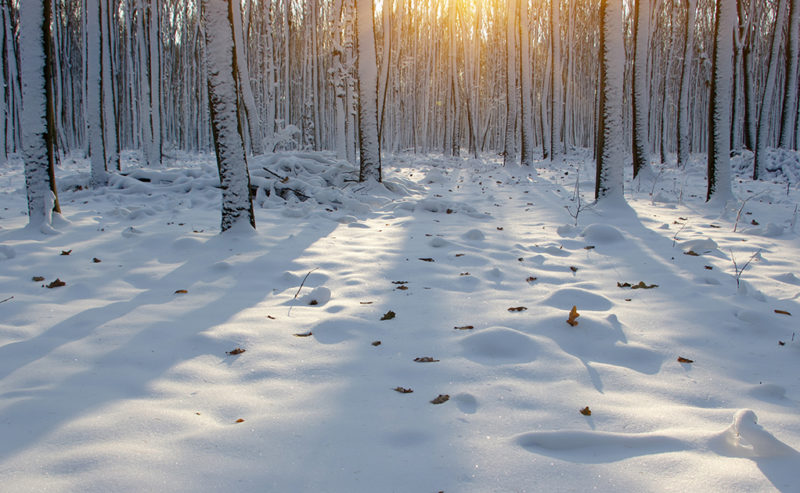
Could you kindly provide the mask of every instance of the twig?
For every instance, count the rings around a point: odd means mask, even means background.
[[[752,199],[762,194],[763,192],[759,193],[751,196],[743,200],[741,205],[737,213],[737,214],[733,231],[735,233],[737,230],[739,221],[743,210],[747,202]]]
[[[0,301],[0,303],[3,303],[8,301],[14,298],[14,296],[11,296],[5,299]]]
[[[297,298],[306,281],[310,274],[319,269],[320,268],[315,268],[308,272],[305,276],[300,285],[300,286],[297,291],[292,300],[297,299]]]
[[[262,167],[263,170],[271,174],[276,177],[284,183],[287,181],[288,181],[288,177],[283,177],[277,174],[265,167]]]
[[[677,231],[673,237],[673,242],[672,247],[674,248],[676,244],[678,235],[681,233],[686,226],[688,224],[684,223],[678,231]]]
[[[730,250],[731,255],[731,259],[733,263],[735,271],[735,278],[737,285],[737,289],[740,285],[740,279],[742,275],[746,269],[751,263],[760,253],[761,249],[760,249],[753,254],[751,256],[745,264],[740,268],[737,263],[732,250]]]

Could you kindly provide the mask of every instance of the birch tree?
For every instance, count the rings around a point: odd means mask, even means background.
[[[374,13],[373,0],[356,0],[358,41],[358,81],[359,91],[358,114],[360,161],[359,181],[374,180],[380,182],[382,178],[381,173],[381,160],[378,136],[377,101],[377,66],[374,31]]]
[[[85,39],[87,44],[86,51],[87,57],[86,92],[87,98],[86,121],[91,167],[91,176],[90,182],[93,189],[107,185],[107,171],[103,129],[102,86],[101,82],[102,60],[102,53],[101,46],[103,42],[101,31],[101,0],[87,0],[86,4],[87,34]]]
[[[732,31],[736,14],[734,0],[717,0],[714,28],[712,64],[712,72],[708,118],[709,122],[709,147],[707,157],[707,170],[708,176],[707,201],[717,203],[724,207],[733,197],[731,181],[730,150],[730,104],[733,45]]]
[[[517,68],[516,28],[516,14],[518,0],[507,0],[506,17],[506,28],[505,48],[506,68],[505,72],[506,88],[506,120],[504,132],[504,166],[516,162],[516,124],[517,116],[516,109],[518,105]]]
[[[633,74],[632,105],[633,114],[632,131],[633,177],[636,178],[641,170],[645,169],[649,166],[648,119],[648,106],[649,96],[647,92],[647,54],[649,42],[650,7],[649,0],[635,0],[633,16],[634,25],[633,29],[634,43]]]
[[[694,30],[697,7],[697,0],[684,0],[684,5],[686,12],[683,37],[684,41],[681,69],[681,79],[679,93],[677,128],[677,165],[681,168],[685,167],[688,162],[690,137],[689,132],[689,95],[690,91],[692,59],[694,48]]]
[[[624,177],[623,173],[624,157],[622,138],[622,99],[624,64],[624,50],[622,34],[621,15],[622,9],[621,0],[600,0],[599,16],[600,20],[600,30],[599,57],[600,61],[599,88],[599,119],[597,132],[598,146],[595,195],[598,201],[624,201],[623,192]]]
[[[248,168],[245,154],[239,113],[237,79],[239,61],[236,56],[233,34],[233,3],[239,0],[203,0],[202,5],[208,73],[208,89],[212,131],[222,193],[221,231],[224,232],[240,224],[248,224],[255,229],[255,223]]]
[[[785,77],[779,147],[786,149],[792,148],[792,142],[794,134],[795,121],[797,117],[798,64],[798,46],[800,42],[800,0],[789,0],[789,14],[786,50]]]
[[[45,233],[52,232],[52,212],[60,212],[55,185],[54,166],[54,142],[55,134],[53,97],[49,59],[52,52],[50,32],[52,9],[51,0],[28,0],[21,3],[19,7],[21,75],[22,87],[22,112],[21,119],[25,182],[28,207],[29,226],[40,230]]]

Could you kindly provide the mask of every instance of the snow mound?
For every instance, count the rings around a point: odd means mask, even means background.
[[[786,273],[779,275],[775,276],[774,279],[784,283],[796,285],[800,286],[800,279],[795,274],[791,273]]]
[[[713,439],[712,443],[719,453],[726,456],[739,457],[762,458],[788,456],[798,456],[798,452],[779,440],[760,425],[754,411],[747,409],[736,411],[730,426]]]
[[[707,253],[712,252],[718,249],[718,244],[713,240],[709,238],[703,239],[698,239],[686,241],[679,244],[680,248],[684,251],[688,251],[691,250],[697,253]]]
[[[16,255],[16,253],[14,249],[8,246],[2,245],[0,245],[0,260],[11,259],[13,259]]]
[[[462,238],[473,241],[481,241],[485,240],[485,236],[480,230],[476,229],[471,229],[462,235]]]
[[[584,229],[581,234],[586,240],[595,244],[605,244],[618,242],[624,240],[623,234],[616,228],[612,226],[604,224],[592,224]]]
[[[793,184],[800,183],[800,153],[796,151],[776,148],[768,148],[766,151],[766,163],[759,179],[764,180],[786,182]],[[746,150],[731,158],[733,168],[738,174],[748,176],[752,175],[754,156],[752,152]]]
[[[521,332],[506,327],[493,327],[468,336],[462,340],[463,353],[466,358],[483,364],[506,364],[531,362],[536,358],[538,351],[538,345],[531,337]]]
[[[577,306],[579,313],[581,310],[598,311],[602,311],[609,310],[612,306],[612,302],[608,299],[604,297],[585,290],[574,288],[565,288],[557,291],[544,300],[542,303],[548,306],[565,310],[570,310],[573,306]]]

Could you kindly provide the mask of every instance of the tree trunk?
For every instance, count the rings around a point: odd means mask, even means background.
[[[249,132],[251,150],[256,156],[264,153],[262,138],[261,125],[256,104],[251,85],[249,72],[244,51],[245,40],[242,25],[242,20],[241,7],[238,1],[232,2],[233,10],[233,30],[235,51],[237,60],[237,74]]]
[[[717,0],[714,30],[712,64],[712,74],[709,101],[709,146],[707,162],[708,176],[707,201],[713,201],[724,207],[727,202],[733,198],[731,182],[730,149],[730,104],[733,44],[732,30],[736,14],[734,0]]]
[[[598,134],[599,143],[596,167],[596,181],[595,196],[598,201],[624,201],[624,158],[622,134],[622,100],[624,65],[624,49],[621,19],[622,11],[621,0],[600,0],[600,52],[599,111]]]
[[[107,173],[105,149],[103,133],[102,90],[101,78],[102,66],[102,55],[101,46],[103,42],[101,32],[101,24],[100,0],[88,0],[86,4],[87,34],[86,38],[87,72],[85,79],[87,86],[86,93],[87,97],[86,120],[88,143],[91,162],[91,176],[90,183],[93,188],[104,187],[107,183]]]
[[[798,84],[798,45],[800,41],[800,0],[790,0],[789,7],[789,20],[786,55],[785,78],[779,146],[784,149],[792,149],[795,124],[797,100],[796,100]]]
[[[374,31],[374,13],[373,0],[356,0],[357,13],[358,47],[358,84],[359,88],[358,119],[360,162],[359,181],[375,180],[381,182],[381,167],[380,144],[378,138],[377,99],[377,66]]]
[[[50,0],[31,0],[20,3],[20,45],[22,92],[23,102],[21,124],[23,131],[23,147],[24,169],[30,228],[37,228],[46,233],[52,231],[52,213],[57,211],[57,196],[54,192],[55,188],[54,169],[54,144],[55,132],[52,88],[48,79],[51,75],[48,65],[51,51],[50,29],[52,12]]]
[[[529,53],[530,47],[528,17],[528,0],[523,0],[518,2],[519,22],[519,55],[521,102],[521,164],[530,167],[533,163],[533,140],[532,87],[533,79]]]
[[[635,0],[633,19],[634,25],[634,50],[633,73],[632,108],[632,143],[633,165],[633,177],[636,178],[641,170],[649,166],[648,121],[648,105],[649,97],[647,93],[647,54],[649,42],[649,29],[650,11],[649,0]]]
[[[233,34],[234,24],[233,3],[239,0],[202,0],[203,20],[205,27],[206,52],[208,69],[208,89],[212,131],[222,193],[221,231],[224,232],[239,224],[248,224],[255,229],[255,220],[250,189],[250,180],[243,142],[239,111],[237,79],[239,61],[236,56]]]
[[[507,0],[507,6],[506,13],[507,17],[506,42],[506,68],[505,72],[506,86],[506,119],[504,143],[504,165],[508,165],[516,161],[516,126],[518,98],[517,79],[517,62],[516,33],[515,27],[516,19],[516,10],[517,0]]]

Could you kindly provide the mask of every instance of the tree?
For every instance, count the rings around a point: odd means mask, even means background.
[[[528,14],[529,5],[527,0],[522,0],[519,4],[519,54],[521,101],[521,147],[520,152],[521,164],[525,166],[531,166],[533,162],[533,140],[534,136],[533,127],[532,98],[532,70],[529,53],[530,48]]]
[[[600,66],[599,95],[599,119],[597,132],[598,150],[596,162],[596,180],[595,195],[598,201],[624,201],[623,192],[624,177],[623,172],[624,157],[622,138],[622,99],[624,64],[624,49],[622,35],[621,15],[622,9],[621,0],[600,0],[600,35],[599,52]]]
[[[677,165],[682,168],[688,164],[690,135],[689,134],[689,98],[692,58],[694,47],[694,30],[697,7],[697,0],[684,0],[686,15],[683,37],[684,41],[683,57],[682,62],[677,124]]]
[[[208,89],[212,131],[222,193],[222,209],[221,230],[224,232],[241,223],[247,223],[255,229],[255,223],[248,168],[245,154],[239,113],[237,79],[239,61],[236,56],[233,34],[234,24],[233,3],[239,0],[203,0],[202,6],[205,29],[205,41],[208,70]]]
[[[789,20],[786,55],[784,92],[779,146],[784,149],[791,149],[797,113],[798,65],[798,44],[800,44],[800,2],[796,0],[789,0]]]
[[[506,39],[505,47],[506,55],[506,68],[505,72],[506,88],[506,122],[504,132],[504,165],[514,163],[516,159],[516,127],[518,99],[517,72],[517,66],[516,31],[515,26],[516,22],[517,0],[507,0]]]
[[[378,138],[377,102],[377,67],[374,31],[374,13],[373,0],[356,0],[358,40],[358,81],[359,91],[358,114],[360,165],[359,181],[374,180],[380,182],[382,178],[381,173],[381,167],[380,144]]]
[[[54,164],[55,117],[54,113],[50,58],[52,51],[50,30],[52,15],[52,8],[50,0],[30,0],[20,3],[20,54],[22,62],[21,78],[22,82],[22,116],[24,169],[28,207],[29,225],[44,232],[52,232],[52,212],[60,212],[55,185]]]
[[[649,148],[647,135],[648,101],[646,76],[647,72],[647,49],[649,42],[649,23],[650,17],[649,0],[635,0],[633,19],[634,25],[634,48],[632,106],[633,112],[632,135],[633,173],[635,179],[641,170],[649,166]]]
[[[263,147],[262,140],[261,125],[256,104],[251,85],[249,73],[244,50],[244,38],[242,24],[241,2],[235,1],[232,2],[233,14],[232,13],[234,42],[236,57],[239,62],[237,65],[237,75],[244,108],[249,135],[250,147],[253,153],[257,155],[263,154]]]
[[[101,0],[87,0],[86,5],[87,30],[86,43],[87,62],[86,79],[87,110],[86,121],[89,150],[91,162],[91,177],[90,181],[93,188],[102,187],[107,184],[107,177],[106,154],[104,139],[103,118],[102,62],[102,47],[101,20]]]
[[[714,201],[724,206],[733,196],[731,181],[730,152],[730,103],[733,45],[732,27],[736,14],[734,0],[717,0],[713,39],[712,72],[709,100],[709,146],[707,160],[708,185],[707,190],[707,201]]]
[[[777,9],[777,15],[771,39],[771,47],[767,73],[764,89],[763,97],[758,119],[757,136],[754,160],[753,179],[758,179],[765,165],[766,149],[769,137],[772,119],[773,97],[776,82],[778,63],[785,13],[785,0],[778,0]]]

